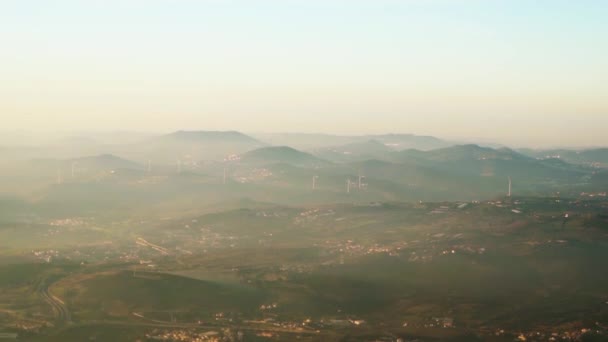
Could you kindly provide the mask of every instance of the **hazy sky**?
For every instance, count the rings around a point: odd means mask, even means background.
[[[194,0],[0,0],[0,112],[3,129],[68,130],[84,129],[113,130],[237,129],[247,131],[289,131],[349,133],[409,132],[447,137],[478,137],[518,145],[608,145],[608,1],[602,0]]]

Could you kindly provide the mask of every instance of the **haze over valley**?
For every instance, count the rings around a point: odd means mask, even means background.
[[[251,341],[394,342],[554,342],[608,341],[608,57],[608,1],[602,0],[283,0],[1,0],[0,9],[0,341],[67,342],[247,342]]]
[[[531,339],[593,340],[606,337],[608,279],[602,270],[607,248],[608,149],[571,150],[540,150],[460,144],[433,137],[402,134],[343,136],[312,134],[268,134],[256,137],[235,131],[183,131],[125,139],[118,133],[114,142],[72,135],[51,143],[9,144],[2,146],[0,235],[2,284],[0,325],[4,335],[26,340],[57,341],[90,339],[191,341],[196,340],[315,340],[450,341]]]

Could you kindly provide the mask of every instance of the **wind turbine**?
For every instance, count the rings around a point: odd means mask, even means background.
[[[317,174],[316,176],[315,174],[312,178],[312,190],[315,190],[316,188],[316,182],[318,178]]]
[[[350,193],[350,188],[351,182],[350,178],[346,180],[347,193]]]
[[[358,189],[361,189],[363,184],[362,183],[362,179],[366,177],[364,176],[360,174],[359,173],[358,182]]]
[[[511,197],[512,191],[511,192],[512,188],[512,181],[510,175],[508,178],[508,192],[507,197]]]

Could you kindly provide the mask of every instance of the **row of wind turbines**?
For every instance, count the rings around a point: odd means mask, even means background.
[[[63,182],[63,177],[61,168],[58,168],[57,170],[57,174],[56,183],[58,184],[62,184]],[[75,178],[77,162],[72,162],[71,167],[71,178]]]
[[[346,179],[346,193],[351,193],[352,186],[356,186],[359,191],[368,185],[362,182],[366,177],[359,172],[358,181],[354,182],[349,178]],[[508,176],[508,186],[507,197],[512,197],[512,180],[510,176]],[[312,185],[311,187],[313,191],[317,189],[317,182],[319,178],[318,174],[317,175],[312,176]],[[227,170],[225,166],[223,170],[223,175],[222,184],[226,184],[227,178]],[[181,164],[181,160],[177,160],[177,172],[181,173],[182,169]],[[147,170],[150,174],[151,170],[151,162],[149,159],[148,164],[148,168]],[[74,163],[72,166],[72,177],[74,177]]]
[[[350,193],[353,186],[355,186],[359,190],[364,189],[368,185],[362,182],[366,177],[360,173],[356,182],[351,180],[350,178],[346,178],[346,193]],[[311,187],[313,191],[317,189],[317,184],[319,177],[317,174],[312,177],[312,185]],[[223,169],[222,184],[226,184],[227,180],[227,169],[225,166]],[[182,173],[182,165],[181,160],[178,159],[176,164],[177,168],[177,173]],[[148,172],[151,172],[151,161],[148,161]]]
[[[367,187],[367,184],[363,183],[363,179],[366,177],[360,174],[359,174],[357,182],[353,181],[349,178],[346,179],[346,193],[350,193],[352,188],[356,186],[357,189],[359,190],[363,189]],[[317,189],[317,182],[319,178],[318,174],[314,176],[312,176],[312,189],[313,191]]]
[[[357,190],[361,190],[367,187],[367,184],[363,183],[363,181],[366,177],[359,172],[358,179],[357,181],[352,181],[350,177],[346,179],[346,193],[350,193],[354,186]],[[56,184],[63,184],[63,178],[61,168],[57,168],[57,177]],[[319,177],[318,175],[312,175],[312,191],[317,190],[317,184]],[[512,179],[509,175],[508,180],[508,186],[507,197],[512,197]],[[71,178],[75,178],[77,162],[72,162],[71,167]],[[225,166],[223,169],[222,184],[227,184],[227,169]],[[181,160],[177,159],[177,172],[180,173],[182,172],[182,165]],[[151,173],[152,171],[152,164],[151,160],[148,160],[146,172]]]

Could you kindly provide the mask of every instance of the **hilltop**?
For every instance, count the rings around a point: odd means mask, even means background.
[[[374,135],[368,136],[368,138],[379,141],[396,149],[401,150],[413,148],[421,150],[429,150],[447,147],[451,146],[452,144],[441,139],[431,136],[422,136],[411,134],[385,134],[383,135]]]
[[[459,145],[443,148],[427,151],[423,151],[412,149],[402,151],[395,154],[396,159],[401,160],[405,160],[413,158],[418,159],[422,159],[430,161],[460,161],[483,160],[504,160],[527,159],[531,159],[510,149],[506,148],[492,149],[494,148],[484,147],[474,144],[468,144],[466,145]]]
[[[283,163],[295,165],[310,165],[324,163],[326,162],[308,153],[297,150],[287,146],[274,146],[270,147],[265,147],[250,151],[242,155],[241,161],[252,163]]]
[[[185,131],[183,130],[147,139],[134,144],[117,146],[112,149],[116,154],[123,156],[142,162],[146,162],[151,159],[156,164],[160,163],[167,164],[176,163],[177,160],[186,161],[194,163],[203,160],[222,160],[228,155],[235,154],[239,154],[265,145],[266,144],[240,132],[234,131]]]
[[[438,138],[430,136],[420,136],[412,134],[391,134],[369,135],[343,135],[321,134],[299,133],[271,133],[267,134],[258,134],[257,137],[274,145],[287,145],[295,148],[308,150],[311,149],[322,149],[329,148],[357,143],[364,143],[370,141],[376,141],[389,146],[396,150],[401,150],[410,148],[414,148],[422,150],[427,150],[451,146],[453,144]]]
[[[110,170],[115,169],[137,169],[135,170],[143,169],[142,165],[130,160],[125,159],[111,154],[102,154],[100,155],[83,157],[67,160],[67,162],[74,163],[81,167]]]
[[[329,160],[343,162],[364,160],[382,158],[386,158],[388,154],[396,150],[375,139],[365,141],[355,142],[343,145],[319,149],[312,152],[318,157]]]
[[[99,154],[101,155],[96,155],[67,159],[34,159],[29,162],[29,164],[35,166],[39,172],[40,171],[48,169],[58,168],[64,170],[68,170],[72,167],[79,169],[77,170],[98,171],[107,171],[121,169],[142,170],[143,166],[136,162],[110,154]]]
[[[161,139],[183,142],[198,143],[211,143],[209,142],[218,143],[216,142],[231,143],[256,144],[262,145],[261,142],[254,138],[237,131],[185,131],[181,130],[162,136]]]
[[[590,164],[598,166],[608,166],[608,148],[595,148],[597,149],[573,150],[562,149],[544,150],[521,149],[520,152],[529,156],[542,159],[560,159],[568,163],[585,164]]]

